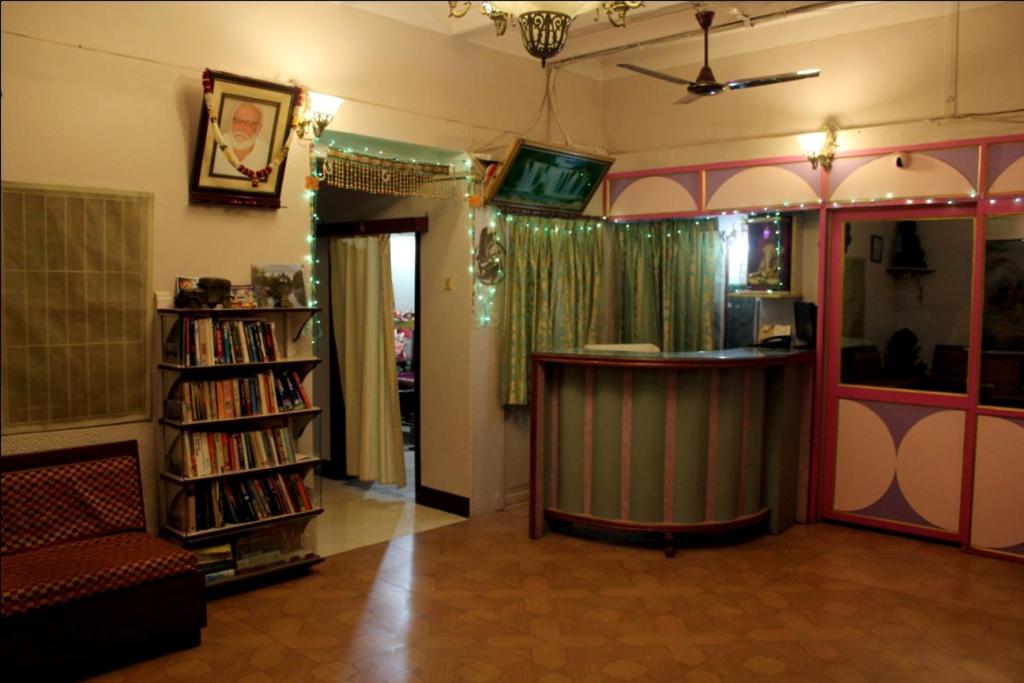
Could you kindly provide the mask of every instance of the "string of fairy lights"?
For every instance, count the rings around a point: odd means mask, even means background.
[[[416,173],[429,180],[440,180],[437,168],[443,165],[424,163],[415,159],[385,158],[383,149],[376,152],[365,147],[361,152],[350,147],[336,150],[334,140],[322,146],[319,138],[314,138],[310,146],[310,173],[305,182],[305,196],[309,204],[309,231],[307,235],[309,254],[305,257],[311,268],[310,278],[313,292],[310,306],[318,307],[317,292],[321,283],[319,279],[319,263],[316,228],[320,217],[317,210],[318,197],[323,181],[332,186],[348,187],[350,178],[343,171],[327,169],[328,165],[340,162],[357,163],[363,166],[389,171],[392,178],[403,179],[403,170]],[[464,159],[466,189],[463,196],[468,206],[469,272],[473,282],[473,317],[478,327],[493,326],[497,283],[482,282],[476,273],[477,246],[478,242],[477,210],[481,205],[480,197],[475,191],[477,181],[472,175],[472,160]],[[419,191],[405,178],[401,187],[389,187],[386,181],[374,184],[363,177],[353,178],[351,188],[367,192],[443,199],[451,193],[435,190]],[[497,223],[501,211],[490,211],[487,219],[492,238],[500,244],[501,238]],[[314,342],[322,337],[322,324],[319,316],[315,316],[311,332]],[[498,268],[499,281],[504,275],[503,262]],[[374,158],[382,160],[381,164],[371,163]],[[453,170],[449,164],[448,169],[450,178]]]
[[[473,284],[473,318],[477,327],[489,327],[495,323],[494,309],[498,283],[504,278],[504,269],[505,265],[503,261],[496,264],[495,279],[483,278],[478,269],[478,246],[480,242],[477,224],[477,208],[483,207],[481,196],[475,192],[477,180],[472,173],[472,160],[466,158],[464,162],[467,186],[465,196],[468,206],[468,229],[470,264],[468,268]],[[498,223],[502,213],[498,208],[492,208],[483,212],[492,238],[500,245],[502,241]]]
[[[503,229],[518,216],[493,206],[484,208],[480,194],[476,191],[479,180],[472,175],[472,159],[463,159],[467,212],[470,265],[468,269],[473,285],[472,296],[473,316],[476,327],[490,327],[496,323],[495,311],[498,286],[505,274],[503,258],[490,265],[490,279],[480,278],[478,249],[482,232],[487,231],[503,252]],[[762,211],[737,209],[717,212],[712,216],[693,217],[687,221],[692,225],[717,222],[717,215],[742,214],[742,231],[723,232],[722,239],[727,245],[744,234],[755,224],[760,227],[770,220],[773,235],[767,235],[766,242],[774,236],[775,256],[780,260],[784,247],[779,223],[784,209],[817,209],[824,205],[836,208],[842,205],[944,204],[953,205],[961,201],[975,201],[977,194],[971,191],[969,198],[895,198],[891,191],[879,197],[825,202],[820,198],[815,202],[784,202],[777,208],[763,207]],[[315,137],[310,145],[310,174],[306,179],[306,194],[310,207],[309,254],[305,257],[311,268],[312,297],[310,306],[318,307],[317,292],[321,283],[318,277],[319,263],[316,235],[318,194],[322,183],[328,175],[326,167],[329,158],[376,167],[371,158],[376,153],[367,147],[360,152],[349,147],[335,151],[335,142],[331,140],[325,148]],[[604,218],[595,222],[591,219],[566,228],[568,234],[616,225],[630,232],[635,225],[649,239],[654,237],[651,227],[654,222],[623,222]],[[437,176],[437,171],[414,159],[384,158],[383,149],[376,152],[383,161],[378,167],[400,170],[404,166]],[[1022,197],[989,197],[990,206],[1002,201],[1012,203],[1016,207],[1022,205]],[[558,226],[542,225],[542,218],[526,225],[536,231],[560,231]],[[320,316],[314,316],[312,331],[314,342],[322,336]],[[382,186],[381,190],[388,194],[405,194],[443,198],[435,193],[397,192]],[[681,227],[667,229],[666,237],[682,236],[686,230]],[[477,226],[482,213],[486,226]],[[345,177],[334,171],[332,178]],[[362,181],[364,190],[374,191]]]
[[[309,252],[306,257],[310,267],[311,295],[310,306],[314,308],[319,306],[318,293],[320,284],[318,267],[319,262],[316,237],[316,230],[319,217],[317,210],[317,203],[320,186],[323,175],[318,161],[319,157],[320,137],[314,137],[309,146],[309,155],[310,175],[305,179],[306,196],[310,206],[309,214],[310,225],[307,237]],[[311,322],[310,333],[314,347],[322,337],[321,315],[314,315]],[[320,355],[319,351],[315,351],[316,355]]]

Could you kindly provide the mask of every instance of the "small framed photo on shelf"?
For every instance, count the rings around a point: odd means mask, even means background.
[[[189,203],[212,203],[280,209],[280,198],[293,117],[300,94],[299,87],[265,81],[209,70],[204,73],[204,103],[201,110],[190,183]],[[208,110],[208,103],[212,103],[212,111]]]
[[[197,290],[199,278],[190,276],[177,276],[175,279],[175,296],[179,295],[181,292],[186,291],[191,292]]]
[[[234,285],[231,287],[229,308],[253,308],[257,307],[257,303],[254,286],[250,284],[246,285]]]
[[[303,269],[301,264],[252,264],[251,269],[255,300],[258,307],[265,308],[288,307],[307,307],[307,299]]]
[[[870,256],[871,261],[877,263],[881,263],[883,258],[884,237],[877,235],[871,235]]]
[[[792,250],[792,220],[790,216],[756,216],[752,215],[747,221],[748,251],[747,276],[746,289],[752,291],[785,292],[790,290]]]
[[[181,308],[196,307],[200,305],[199,282],[199,278],[191,276],[176,276],[175,280],[174,297],[173,301],[176,308]]]

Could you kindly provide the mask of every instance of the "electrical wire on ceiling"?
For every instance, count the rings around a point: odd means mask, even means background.
[[[471,134],[470,143],[467,147],[472,155],[487,153],[493,150],[504,147],[495,143],[509,135],[519,135],[525,137],[539,122],[547,104],[560,130],[566,145],[571,146],[572,142],[559,114],[555,100],[555,80],[557,76],[557,70],[548,67],[545,71],[545,82],[544,93],[531,122],[521,133],[513,131],[505,131],[477,148],[472,147],[472,130]]]
[[[743,27],[750,27],[754,25],[853,3],[856,0],[831,0],[778,10],[754,16],[728,11],[739,18],[719,24],[711,29],[710,33],[717,33]],[[703,36],[701,28],[657,37],[549,61],[550,68],[558,69],[578,62],[610,56],[630,50]],[[720,3],[691,3],[696,7],[708,4],[716,5]]]

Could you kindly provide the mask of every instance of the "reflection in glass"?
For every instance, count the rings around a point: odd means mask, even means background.
[[[980,399],[983,404],[998,406],[1024,408],[1024,215],[991,217],[986,220],[986,261],[982,334],[982,353]]]
[[[969,219],[858,222],[846,224],[843,277],[841,379],[845,383],[966,394],[967,356],[970,328],[973,221]]]

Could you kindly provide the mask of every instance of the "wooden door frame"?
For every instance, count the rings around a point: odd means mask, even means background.
[[[416,379],[413,398],[416,423],[413,431],[414,461],[414,495],[416,503],[437,507],[430,504],[433,489],[427,489],[422,485],[421,448],[421,388],[420,356],[422,330],[421,309],[421,237],[429,231],[429,218],[425,215],[415,217],[323,223],[316,223],[316,238],[350,238],[374,235],[415,233],[414,315],[416,322],[416,328],[413,337],[413,359],[412,366]],[[331,313],[329,304],[325,308],[329,320]],[[331,291],[329,282],[326,290]],[[333,329],[330,333],[333,339]]]

